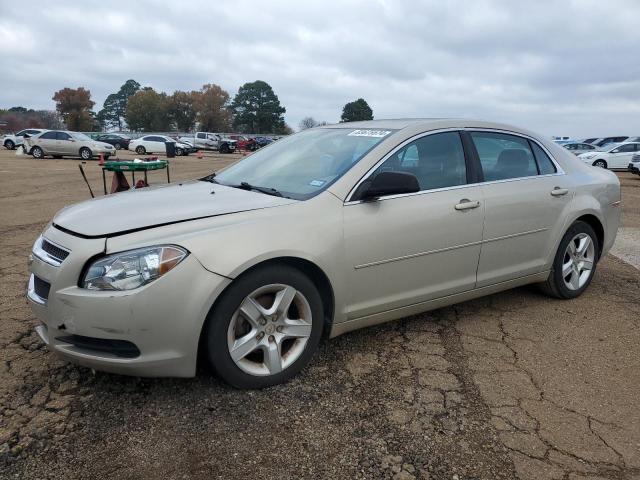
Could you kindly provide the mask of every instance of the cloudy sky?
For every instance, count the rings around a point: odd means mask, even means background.
[[[90,90],[97,107],[129,77],[163,92],[197,89],[206,83],[218,83],[233,96],[241,84],[261,78],[271,84],[287,111],[286,122],[296,128],[301,118],[310,114],[317,120],[338,121],[344,103],[362,96],[369,102],[376,118],[449,116],[480,118],[514,123],[549,135],[600,136],[615,134],[640,135],[640,0],[566,0],[550,1],[474,0],[262,1],[89,1],[63,0],[22,3],[0,0],[0,107],[55,108],[51,96],[59,88],[84,86]]]

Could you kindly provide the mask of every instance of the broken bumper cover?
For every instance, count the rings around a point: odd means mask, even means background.
[[[84,366],[114,373],[139,376],[186,377],[195,376],[200,333],[210,307],[229,282],[226,278],[207,271],[193,255],[189,255],[183,262],[166,275],[147,285],[130,291],[97,291],[84,289],[77,286],[82,269],[90,256],[84,256],[83,261],[77,258],[79,248],[63,243],[71,248],[70,256],[58,266],[52,265],[35,256],[31,263],[31,276],[26,298],[41,324],[35,329],[49,349],[65,359]],[[77,243],[80,239],[75,238],[72,243]]]

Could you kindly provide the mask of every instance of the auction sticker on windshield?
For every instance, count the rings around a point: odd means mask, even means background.
[[[372,130],[366,129],[368,130],[355,130],[348,134],[348,136],[358,136],[367,137],[382,138],[386,136],[391,133],[391,131],[385,130]]]

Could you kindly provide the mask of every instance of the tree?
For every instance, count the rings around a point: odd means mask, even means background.
[[[194,92],[195,106],[197,114],[197,119],[200,130],[214,132],[221,132],[228,131],[230,127],[231,113],[229,110],[229,94],[219,86],[214,84],[205,84],[199,92]]]
[[[67,129],[78,131],[86,131],[91,129],[93,124],[92,114],[91,110],[95,103],[91,99],[91,94],[89,90],[80,87],[76,89],[65,88],[55,93],[53,99],[56,103],[56,109],[62,116]]]
[[[26,113],[28,110],[24,107],[20,106],[16,106],[8,109],[9,112]]]
[[[300,121],[299,125],[299,129],[302,130],[308,129],[317,126],[317,122],[312,117],[308,116],[310,117],[305,117]]]
[[[103,109],[98,112],[96,119],[104,129],[115,128],[119,130],[123,130],[125,122],[124,118],[129,98],[140,90],[140,84],[133,79],[129,79],[122,85],[117,93],[110,94],[106,99],[103,105]]]
[[[170,117],[172,123],[179,131],[186,132],[190,131],[194,128],[197,113],[195,108],[196,96],[197,92],[193,92],[175,91],[168,99],[168,114]]]
[[[360,98],[355,101],[345,104],[341,117],[341,122],[348,122],[366,120],[373,120],[373,114],[372,110],[364,99]]]
[[[125,119],[130,129],[137,131],[152,131],[159,132],[171,130],[171,118],[169,114],[169,99],[165,93],[159,93],[151,88],[147,87],[133,95],[129,98],[125,114]]]
[[[252,83],[246,83],[241,86],[230,107],[234,115],[233,127],[242,132],[251,133],[279,133],[283,131],[285,127],[283,115],[287,110],[281,106],[278,98],[270,85],[263,81],[258,80]]]

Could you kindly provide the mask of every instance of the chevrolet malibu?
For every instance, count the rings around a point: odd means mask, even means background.
[[[614,173],[586,165],[561,146],[519,128],[480,121],[435,119],[427,120],[381,120],[315,128],[284,138],[223,170],[198,180],[120,193],[70,206],[60,211],[33,246],[27,296],[39,321],[37,332],[50,349],[66,359],[99,370],[142,376],[194,376],[199,358],[210,365],[221,378],[238,388],[258,388],[286,381],[308,364],[323,335],[328,337],[527,284],[538,283],[552,296],[569,300],[582,294],[591,282],[598,261],[613,245],[620,218],[620,185]]]

